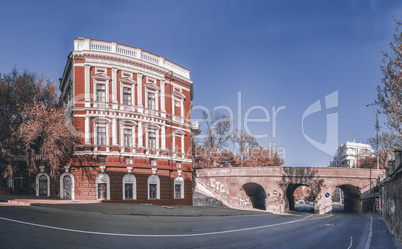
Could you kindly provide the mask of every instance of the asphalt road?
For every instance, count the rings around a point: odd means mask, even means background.
[[[369,216],[362,214],[353,214],[337,213],[329,215],[315,215],[308,212],[297,212],[285,215],[278,215],[261,213],[257,215],[231,216],[182,217],[123,215],[110,215],[88,212],[75,212],[35,206],[19,207],[0,206],[0,248],[287,248],[364,248],[368,234]]]

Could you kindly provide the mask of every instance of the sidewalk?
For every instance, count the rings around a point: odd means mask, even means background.
[[[396,238],[389,229],[386,224],[380,217],[378,213],[372,213],[368,214],[372,217],[372,234],[370,246],[369,248],[385,248],[389,249],[393,248],[402,249],[402,246],[401,246]]]
[[[16,195],[0,194],[0,205],[10,205],[43,206],[43,207],[59,209],[67,211],[92,212],[113,215],[132,215],[155,216],[227,216],[250,215],[262,215],[270,214],[263,211],[249,210],[238,210],[226,208],[222,208],[197,206],[162,206],[147,204],[103,203],[94,200],[90,201],[64,200],[56,199],[42,198],[31,196],[22,196]]]

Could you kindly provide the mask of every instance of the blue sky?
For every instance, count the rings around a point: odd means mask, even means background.
[[[9,72],[14,66],[42,74],[57,82],[62,75],[68,54],[73,48],[73,38],[84,37],[117,42],[135,47],[160,55],[191,70],[191,77],[194,82],[194,106],[204,106],[211,110],[215,107],[225,105],[234,111],[234,126],[238,127],[238,95],[241,94],[243,119],[248,109],[258,105],[262,107],[250,112],[249,118],[264,119],[263,107],[269,112],[270,122],[250,124],[248,129],[255,134],[269,133],[267,137],[258,141],[265,146],[271,144],[286,151],[285,166],[326,166],[332,157],[313,145],[304,136],[302,130],[302,116],[308,107],[320,99],[323,111],[307,116],[304,122],[304,132],[315,141],[324,143],[326,139],[327,114],[338,113],[338,144],[354,140],[365,143],[369,137],[375,135],[375,115],[373,109],[365,106],[376,99],[376,87],[381,81],[380,61],[382,57],[379,48],[387,49],[395,26],[393,18],[402,19],[402,1],[365,0],[315,1],[310,0],[246,1],[201,0],[194,1],[5,1],[0,10],[0,73]],[[338,106],[325,111],[325,96],[338,90]],[[272,107],[277,108],[286,107],[276,115],[276,137],[272,133]],[[200,111],[194,111],[193,118],[200,118]]]

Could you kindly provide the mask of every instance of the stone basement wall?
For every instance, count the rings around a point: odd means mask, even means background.
[[[383,204],[382,211],[382,216],[384,220],[387,224],[390,229],[395,235],[398,238],[399,242],[402,242],[402,173],[401,171],[393,177],[388,180],[384,181],[382,191]]]

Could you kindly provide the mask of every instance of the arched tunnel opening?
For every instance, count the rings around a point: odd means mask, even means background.
[[[289,184],[289,185],[286,191],[286,196],[288,207],[288,209],[293,211],[308,212],[314,212],[314,202],[315,196],[311,193],[311,189],[306,185],[302,184]]]
[[[347,184],[338,186],[334,192],[332,200],[333,202],[333,212],[341,212],[360,213],[361,211],[361,201],[360,197],[361,195],[360,190],[359,188],[352,185]]]
[[[266,210],[266,193],[264,189],[263,189],[261,185],[254,183],[247,183],[242,186],[243,189],[247,195],[249,197],[252,204],[253,208],[257,209]]]

